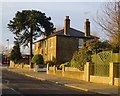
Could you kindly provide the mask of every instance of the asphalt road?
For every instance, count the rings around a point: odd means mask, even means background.
[[[33,95],[31,96],[42,95],[40,94],[45,95],[45,94],[49,95],[52,94],[52,96],[55,95],[55,96],[59,94],[59,95],[63,95],[65,96],[73,94],[76,96],[77,95],[81,95],[82,93],[82,96],[89,96],[86,94],[94,94],[90,92],[87,92],[71,88],[66,87],[62,85],[54,83],[49,81],[43,80],[39,80],[29,77],[25,77],[27,76],[22,75],[12,72],[6,70],[2,70],[2,85],[6,87],[3,87],[2,92],[3,95],[7,94],[11,95],[9,94],[12,94],[12,96],[16,95],[16,94],[20,96]]]

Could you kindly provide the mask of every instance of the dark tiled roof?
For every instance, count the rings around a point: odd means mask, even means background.
[[[69,36],[73,36],[76,37],[74,36],[79,37],[77,36],[81,37],[79,36],[84,37],[84,33],[81,31],[79,31],[73,28],[70,28],[69,30],[69,34],[65,35],[64,33],[64,29],[62,29],[58,31],[57,31],[54,33],[50,35],[62,35]]]
[[[94,37],[91,36],[85,37],[83,32],[75,29],[74,28],[70,28],[69,30],[69,34],[65,35],[64,33],[64,29],[59,30],[53,33],[47,37],[40,40],[37,40],[36,42],[49,38],[53,36],[63,36],[67,37],[71,38],[69,37],[80,38],[85,38],[90,39]],[[35,43],[35,42],[34,41],[34,43]]]

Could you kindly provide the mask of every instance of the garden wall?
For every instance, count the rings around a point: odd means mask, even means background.
[[[74,79],[83,80],[84,80],[84,72],[79,70],[79,69],[71,67],[65,67],[65,68],[64,72],[63,70],[58,70],[54,67],[49,67],[48,75],[49,74],[56,75],[57,76],[61,76]]]
[[[8,67],[12,68],[16,68],[27,69],[29,70],[30,69],[30,65],[21,63],[19,64],[14,64],[14,62],[12,61],[10,61],[10,66]]]

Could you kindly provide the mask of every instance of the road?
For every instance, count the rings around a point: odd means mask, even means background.
[[[3,96],[4,94],[18,94],[20,96],[25,96],[29,94],[32,94],[32,96],[34,95],[37,96],[35,95],[46,94],[53,94],[51,95],[62,94],[60,95],[64,94],[66,96],[66,95],[75,94],[77,95],[78,93],[78,95],[83,94],[94,94],[90,92],[87,92],[71,88],[66,87],[62,85],[58,84],[45,80],[39,80],[29,77],[25,77],[27,76],[22,75],[12,72],[8,71],[4,69],[3,71],[2,69],[2,82],[5,87],[3,87],[2,92]],[[15,95],[11,95],[13,96]]]

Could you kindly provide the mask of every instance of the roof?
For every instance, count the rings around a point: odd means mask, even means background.
[[[35,43],[39,41],[41,41],[48,38],[55,36],[63,36],[68,37],[81,38],[87,38],[88,39],[92,37],[90,36],[86,37],[84,36],[84,32],[77,30],[73,28],[69,28],[69,34],[65,35],[64,33],[64,29],[59,30],[53,33],[45,38],[43,38],[34,42]]]
[[[69,34],[66,35],[72,36],[84,36],[84,33],[81,31],[79,31],[73,28],[69,28]],[[64,33],[64,29],[61,29],[61,30],[54,32],[56,33],[50,34],[53,35],[65,35]]]

